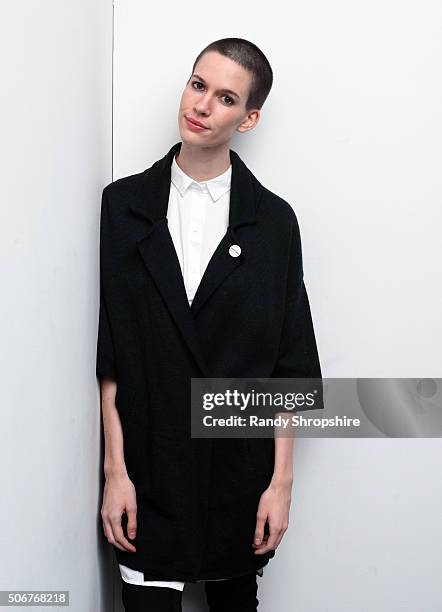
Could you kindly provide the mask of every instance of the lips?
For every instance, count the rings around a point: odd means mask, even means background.
[[[207,126],[206,126],[200,122],[190,117],[186,116],[185,117],[186,119],[193,124],[194,124],[202,128],[208,129]]]

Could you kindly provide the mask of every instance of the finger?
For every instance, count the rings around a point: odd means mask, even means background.
[[[266,520],[267,517],[258,514],[257,517],[255,530],[254,537],[254,544],[258,545],[261,544],[264,534],[264,528]]]
[[[133,540],[136,536],[137,526],[136,511],[137,513],[136,507],[131,507],[126,509],[126,511],[128,518],[127,529],[128,537]]]
[[[106,537],[109,543],[124,551],[124,547],[123,549],[116,541],[113,532],[111,523],[108,519],[103,522]]]
[[[274,531],[270,526],[270,534],[267,542],[262,548],[255,550],[256,555],[257,554],[263,554],[269,551],[269,550],[273,550],[275,547],[276,540],[279,533],[279,531]]]
[[[102,522],[103,528],[103,530],[106,538],[109,540],[109,537],[113,537],[112,534],[111,530],[110,525],[104,518]]]
[[[253,547],[258,548],[260,548],[266,544],[268,539],[268,535],[266,534],[265,533],[260,544],[255,544],[253,541]]]
[[[119,544],[122,548],[122,550],[126,550],[129,552],[136,552],[135,546],[128,541],[124,535],[121,523],[121,516],[119,519],[115,518],[115,519],[111,521],[113,535],[117,546],[117,548]]]
[[[278,536],[277,537],[275,545],[275,550],[279,546],[285,532],[285,529],[281,529]]]

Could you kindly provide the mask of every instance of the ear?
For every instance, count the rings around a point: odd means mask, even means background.
[[[245,132],[250,130],[254,128],[257,124],[260,118],[260,109],[252,109],[241,123],[236,129],[236,131],[241,132]]]

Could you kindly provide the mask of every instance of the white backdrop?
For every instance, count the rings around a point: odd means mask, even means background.
[[[441,260],[442,126],[441,115],[442,5],[438,2],[376,0],[366,4],[348,1],[274,2],[267,6],[227,1],[218,5],[188,5],[177,1],[153,5],[140,0],[117,0],[115,16],[114,179],[143,170],[165,154],[178,137],[177,116],[180,96],[197,53],[212,40],[232,35],[250,39],[263,49],[274,69],[274,84],[255,132],[237,136],[233,146],[262,183],[292,203],[301,225],[306,283],[309,292],[324,377],[441,377],[441,288],[439,266]],[[389,611],[393,610],[436,612],[442,605],[436,579],[442,569],[442,551],[431,544],[442,537],[439,510],[442,500],[442,487],[433,467],[442,463],[439,440],[299,440],[295,442],[295,478],[290,528],[259,585],[263,612]],[[189,610],[203,610],[201,591],[192,585],[184,591]]]
[[[0,328],[1,406],[0,480],[0,590],[70,590],[70,609],[76,612],[107,612],[113,608],[112,559],[101,529],[100,502],[102,483],[100,460],[100,413],[98,387],[95,375],[95,357],[98,316],[98,234],[101,190],[111,179],[112,7],[111,0],[64,2],[57,0],[2,2],[0,25],[0,59],[2,80],[0,104],[1,217],[0,222],[1,280]]]
[[[262,47],[274,68],[275,82],[257,130],[235,140],[234,147],[262,183],[292,203],[301,225],[305,269],[324,377],[441,377],[440,262],[441,195],[442,7],[439,1],[308,2],[262,6],[228,1],[220,5],[188,6],[173,2],[153,5],[139,0],[116,0],[114,98],[112,94],[112,1],[29,1],[3,3],[0,24],[0,58],[2,73],[0,165],[2,182],[0,241],[3,289],[0,309],[2,409],[2,442],[0,446],[0,589],[68,589],[71,594],[71,611],[106,612],[119,609],[119,580],[110,547],[102,535],[100,513],[102,486],[99,394],[94,370],[98,313],[98,226],[101,189],[112,179],[112,147],[115,178],[143,170],[161,157],[178,138],[177,117],[179,98],[197,53],[210,41],[229,35],[248,38]],[[440,440],[332,440],[300,439],[295,441],[295,479],[289,530],[260,582],[261,612],[440,611],[442,599],[438,585],[442,567],[440,508],[442,503]],[[192,585],[185,589],[186,612],[204,610],[201,587]],[[114,105],[114,137],[112,142],[112,101]]]

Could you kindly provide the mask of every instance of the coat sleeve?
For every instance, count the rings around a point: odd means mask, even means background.
[[[96,357],[96,374],[98,378],[105,376],[117,381],[117,372],[114,345],[110,321],[109,317],[107,288],[105,269],[105,263],[107,255],[107,246],[109,235],[108,201],[105,187],[102,194],[100,222],[100,297],[98,331]]]
[[[281,336],[277,361],[273,374],[274,378],[313,378],[318,379],[322,378],[321,369],[308,297],[304,281],[301,241],[298,223],[296,217],[293,218],[290,252],[288,266],[285,315]],[[322,409],[322,379],[319,384],[319,402],[314,407]]]

